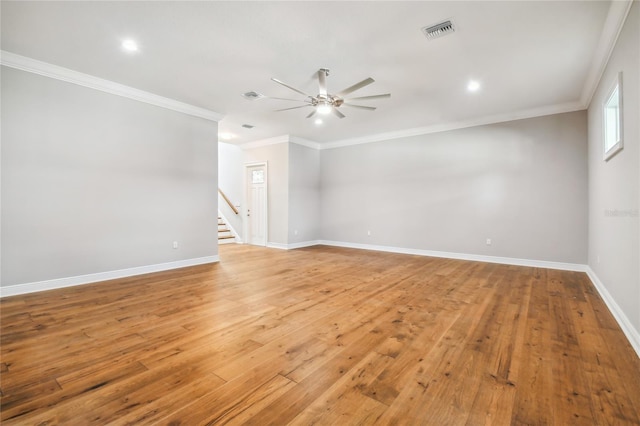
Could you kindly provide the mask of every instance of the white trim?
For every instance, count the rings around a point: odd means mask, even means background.
[[[309,140],[303,138],[292,136],[291,137],[290,135],[289,142],[304,146],[313,149],[320,150],[322,145],[320,143]]]
[[[240,144],[241,149],[246,150],[266,146],[290,142],[318,150],[331,149],[403,138],[443,132],[467,128],[513,121],[518,120],[577,111],[586,109],[586,106],[579,102],[570,102],[568,103],[541,107],[509,113],[482,117],[470,120],[435,125],[374,134],[353,138],[321,143],[289,135],[283,135]]]
[[[584,110],[586,107],[579,102],[571,102],[567,103],[541,107],[509,113],[487,116],[465,121],[455,122],[423,127],[406,129],[395,131],[376,134],[324,143],[320,144],[320,149],[331,149],[349,146],[376,142],[448,131],[512,121],[543,116]]]
[[[307,241],[295,243],[288,244],[287,247],[289,249],[296,249],[300,248],[309,247],[321,244],[319,240],[310,240],[312,241]]]
[[[589,106],[608,63],[610,57],[615,47],[616,43],[625,21],[633,3],[633,0],[619,0],[611,2],[607,16],[601,34],[582,92],[580,100],[582,105]]]
[[[210,256],[169,262],[160,264],[150,265],[97,273],[90,274],[22,284],[6,286],[0,287],[0,298],[5,297],[36,292],[68,287],[133,276],[205,264],[219,262],[219,255]]]
[[[239,145],[242,150],[252,149],[260,147],[278,144],[285,143],[289,142],[289,135],[282,135],[280,136],[263,139],[245,143]]]
[[[622,71],[617,73],[614,81],[611,85],[601,105],[602,120],[602,134],[603,160],[608,161],[622,150],[624,146],[624,117],[623,92]],[[618,130],[618,136],[616,143],[607,148],[608,126],[610,125],[607,112],[609,102],[610,102],[615,91],[617,91],[617,104],[618,110],[615,124]]]
[[[611,295],[595,273],[589,266],[586,266],[586,273],[592,282],[624,333],[638,356],[640,357],[640,333],[633,326],[631,322]]]
[[[216,112],[137,89],[104,79],[83,73],[2,50],[0,54],[0,64],[9,67],[44,76],[131,99],[189,115],[217,122],[222,120],[224,116]]]
[[[227,219],[225,215],[218,209],[218,213],[223,220],[233,236],[234,236],[236,244],[237,243],[243,244],[242,240],[237,232]],[[219,197],[221,197],[219,193]]]
[[[271,248],[283,250],[288,250],[288,245],[283,243],[267,242],[266,248]]]
[[[271,242],[270,241],[267,245],[268,248],[271,248],[285,250],[289,250],[307,247],[318,245],[322,244],[322,242],[318,240],[310,240],[312,241],[307,241],[295,243],[287,244]]]
[[[319,240],[317,244],[341,247],[405,254],[434,257],[464,260],[522,266],[571,271],[586,272],[586,265],[582,264],[568,263],[514,258],[450,252],[394,247],[355,243],[333,241],[327,240]]]
[[[245,150],[272,145],[284,143],[293,143],[317,150],[321,149],[321,144],[317,142],[309,140],[299,137],[288,135],[282,135],[274,137],[268,138],[245,143],[239,145],[241,149]]]

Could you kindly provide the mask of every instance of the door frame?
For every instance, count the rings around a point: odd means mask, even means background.
[[[243,232],[246,237],[246,243],[251,245],[251,240],[249,218],[247,215],[249,203],[249,197],[248,184],[249,186],[248,173],[249,169],[253,167],[264,167],[265,173],[265,185],[266,189],[265,194],[264,217],[263,222],[265,237],[265,242],[264,247],[267,247],[268,243],[268,218],[269,196],[269,183],[268,164],[265,160],[261,162],[256,162],[244,163],[243,192],[243,196],[244,200],[242,212],[245,219],[243,222]]]

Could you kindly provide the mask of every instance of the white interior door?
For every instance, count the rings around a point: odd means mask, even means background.
[[[267,246],[267,169],[266,164],[260,164],[258,165],[249,165],[246,167],[247,175],[247,208],[246,212],[247,218],[247,227],[248,243],[254,245]]]

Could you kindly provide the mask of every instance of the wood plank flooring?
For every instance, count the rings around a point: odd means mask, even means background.
[[[288,252],[243,245],[220,246],[220,263],[34,294],[1,299],[1,419],[3,424],[139,425],[150,424],[188,425],[211,424],[301,425],[398,424],[451,425],[605,425],[640,424],[640,361],[585,274],[579,273],[317,246]]]

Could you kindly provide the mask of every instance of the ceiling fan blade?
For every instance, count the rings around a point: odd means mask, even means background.
[[[320,69],[318,72],[319,90],[319,94],[325,96],[327,95],[326,80],[326,72],[324,69]]]
[[[345,103],[346,102],[354,100],[368,100],[377,99],[388,98],[392,95],[390,94],[382,94],[378,95],[373,95],[369,96],[357,97],[353,98],[345,99]]]
[[[309,118],[316,114],[316,110],[314,109],[311,113],[306,116],[306,118]]]
[[[264,99],[268,99],[283,100],[288,101],[303,102],[307,103],[310,101],[304,100],[287,98],[273,97],[269,96],[265,96]]]
[[[369,110],[375,110],[376,108],[377,107],[364,106],[360,105],[356,105],[344,102],[343,105],[354,108],[364,109]]]
[[[345,115],[340,112],[337,108],[333,107],[332,110],[333,113],[341,119],[346,117],[345,116]]]
[[[293,107],[287,108],[275,110],[277,112],[289,110],[302,108],[307,107],[312,105],[308,104],[306,105],[297,106]]]
[[[366,79],[347,88],[337,93],[335,96],[339,97],[343,97],[348,94],[366,86],[374,82],[375,80],[370,77]]]
[[[311,96],[298,89],[295,88],[275,78],[271,78],[271,80],[288,88],[294,91],[307,97],[311,97]]]

